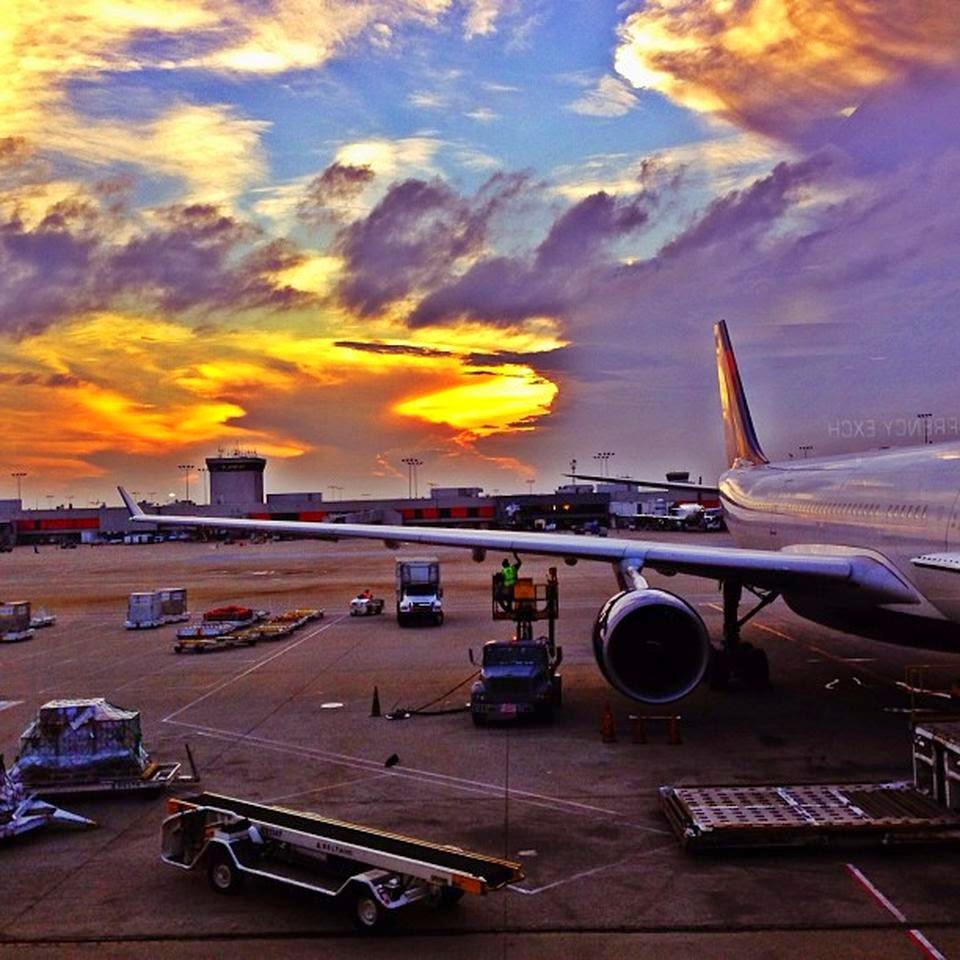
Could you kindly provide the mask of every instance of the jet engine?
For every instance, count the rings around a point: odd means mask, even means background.
[[[630,698],[644,703],[661,704],[680,699],[696,688],[703,678],[709,663],[711,647],[707,630],[701,618],[691,605],[678,596],[659,589],[648,588],[619,593],[607,601],[597,617],[593,637],[595,656],[602,672],[610,684]]]

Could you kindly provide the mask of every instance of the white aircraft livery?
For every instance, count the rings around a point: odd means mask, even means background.
[[[765,653],[740,640],[740,628],[749,618],[779,596],[803,617],[849,632],[908,645],[960,649],[960,443],[944,443],[840,457],[768,462],[758,442],[724,321],[715,326],[718,373],[729,468],[709,490],[719,492],[726,520],[737,547],[724,547],[614,538],[598,539],[566,534],[146,514],[122,487],[119,491],[134,521],[162,525],[383,540],[393,550],[402,542],[472,549],[474,560],[483,561],[487,550],[555,556],[572,565],[581,560],[606,561],[614,567],[620,589],[600,609],[592,635],[597,662],[606,679],[626,696],[647,704],[667,703],[689,694],[710,671],[712,682],[721,686],[732,673],[749,686],[764,686],[770,677]],[[713,648],[701,615],[679,595],[647,585],[645,569],[668,575],[682,573],[719,580],[723,586],[724,624],[721,647]],[[744,587],[758,600],[754,607],[741,617],[740,604]]]

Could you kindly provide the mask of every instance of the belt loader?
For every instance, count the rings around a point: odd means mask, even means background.
[[[385,926],[397,910],[423,899],[438,906],[455,904],[465,892],[483,894],[524,879],[520,864],[304,812],[207,793],[168,801],[169,815],[162,826],[162,861],[185,870],[205,866],[212,889],[221,893],[233,893],[247,877],[259,877],[339,899],[347,899],[352,905],[356,927],[372,933]]]

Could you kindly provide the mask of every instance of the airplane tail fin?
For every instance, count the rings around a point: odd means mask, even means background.
[[[721,320],[715,326],[715,336],[719,386],[728,462],[732,465],[737,461],[745,461],[756,464],[767,463],[757,438],[741,381],[725,321]]]

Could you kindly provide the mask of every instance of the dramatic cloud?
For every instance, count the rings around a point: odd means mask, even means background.
[[[910,6],[899,0],[860,2],[833,0],[651,0],[622,24],[616,59],[617,71],[637,87],[654,89],[695,110],[717,114],[740,126],[792,138],[801,137],[812,123],[849,113],[876,89],[900,83],[918,70],[956,68],[960,33],[960,20],[954,0],[929,0]]]
[[[339,247],[346,263],[339,293],[347,305],[363,314],[373,313],[402,298],[431,289],[453,274],[465,258],[473,257],[483,249],[490,221],[500,208],[527,185],[524,176],[495,175],[471,198],[463,198],[442,181],[408,180],[392,186],[369,216],[346,227],[340,236]]]
[[[172,311],[211,309],[287,308],[309,304],[310,296],[275,281],[275,277],[297,265],[302,256],[282,240],[263,241],[258,230],[209,204],[160,209],[151,221],[118,241],[117,217],[90,195],[80,195],[51,204],[36,224],[28,225],[16,213],[0,225],[0,302],[4,327],[8,333],[39,329],[89,311],[104,310],[131,303]]]
[[[376,176],[369,165],[355,166],[334,162],[308,185],[305,196],[298,205],[297,210],[298,217],[304,222],[314,225],[330,224],[345,218],[343,207],[360,195],[364,189]]]
[[[511,324],[526,318],[563,316],[589,288],[592,271],[605,260],[611,245],[639,230],[647,221],[650,198],[645,195],[624,199],[601,192],[587,197],[567,210],[557,218],[531,257],[493,257],[479,261],[451,283],[427,295],[411,314],[410,321],[414,326],[467,317],[494,323]]]

